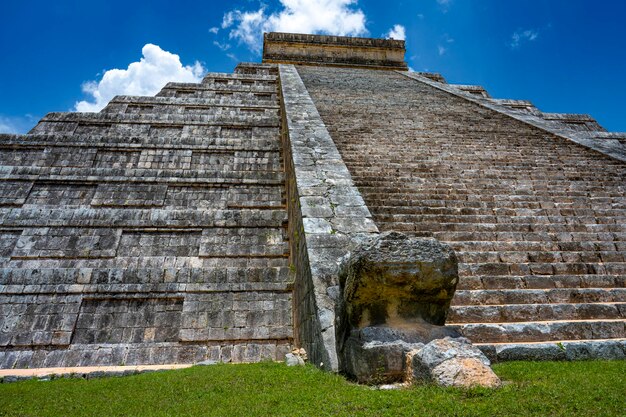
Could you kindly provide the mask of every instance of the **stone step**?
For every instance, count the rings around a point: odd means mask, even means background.
[[[474,343],[499,343],[542,342],[566,340],[617,339],[626,338],[626,319],[605,319],[603,320],[577,320],[555,321],[537,321],[510,323],[466,323],[454,326],[466,337]]]
[[[205,114],[119,114],[93,113],[48,113],[30,133],[46,133],[52,124],[64,123],[67,127],[77,124],[103,126],[114,124],[132,124],[169,125],[185,125],[189,126],[196,125],[227,126],[265,126],[278,128],[279,118],[276,113],[268,115],[254,111],[247,114],[219,114],[215,115]]]
[[[497,176],[497,172],[502,172],[504,181],[517,180],[521,177],[512,175],[516,169],[528,170],[533,167],[542,170],[525,177],[531,180],[542,180],[549,181],[566,179],[573,174],[581,174],[588,178],[602,177],[596,173],[590,172],[579,166],[571,166],[566,169],[549,176],[544,170],[563,166],[553,160],[545,161],[537,159],[535,163],[526,162],[522,159],[514,160],[509,159],[505,163],[491,158],[481,161],[469,160],[460,153],[448,154],[446,161],[442,161],[440,155],[426,151],[418,158],[406,162],[405,168],[412,167],[411,171],[422,179],[439,175],[445,182],[452,181],[453,177],[448,175],[463,170],[467,171],[468,176],[461,179],[461,183],[467,183],[470,177],[477,177],[484,182],[488,178]],[[382,154],[370,146],[371,155],[380,157],[380,163],[398,163],[402,158],[401,149],[396,150],[395,155],[391,146],[390,152]],[[485,151],[499,151],[502,157],[518,158],[532,151],[531,146],[521,147],[520,152],[509,153],[493,145],[485,145]],[[361,155],[352,155],[347,151],[344,158],[356,168],[362,168],[367,167],[366,159]],[[359,178],[377,179],[368,171],[359,172]],[[390,172],[390,167],[378,166],[371,167],[376,172]],[[378,141],[376,146],[380,149],[387,149],[387,144]],[[606,160],[609,165],[619,166],[619,160]],[[435,168],[449,168],[454,171],[444,171],[438,172]],[[407,147],[405,151],[416,151],[420,148]]]
[[[477,252],[481,251],[490,252],[497,252],[505,256],[509,256],[509,252],[512,252],[511,256],[517,256],[513,253],[526,252],[606,252],[623,251],[623,242],[615,241],[544,241],[534,240],[532,241],[457,241],[448,243],[458,252]]]
[[[249,76],[245,77],[237,76],[236,77],[219,74],[207,74],[200,83],[205,86],[214,84],[219,86],[226,85],[242,86],[269,85],[277,86],[277,76]]]
[[[238,101],[247,102],[254,101],[275,103],[278,97],[278,93],[274,90],[264,89],[252,91],[243,90],[239,91],[228,90],[215,88],[215,89],[174,88],[164,87],[155,97],[162,98],[188,99],[213,100],[228,103],[226,102]]]
[[[209,72],[204,75],[203,82],[206,80],[216,79],[225,80],[246,80],[269,81],[276,81],[277,79],[276,74],[261,74],[256,72],[246,73],[229,73]]]
[[[0,369],[0,383],[15,382],[25,380],[36,379],[48,381],[53,378],[64,377],[86,379],[108,377],[113,377],[160,371],[185,369],[196,365],[191,363],[189,364],[172,364],[150,365],[135,365],[123,366],[117,365],[103,366],[63,367],[37,368],[17,369]]]
[[[529,275],[521,276],[501,275],[467,276],[460,279],[456,290],[486,290],[509,289],[542,289],[565,288],[622,288],[626,287],[626,276],[620,275],[610,275],[589,274],[585,275]]]
[[[561,241],[584,242],[609,241],[618,241],[622,242],[626,241],[626,232],[610,232],[604,233],[560,231],[546,231],[540,230],[541,234],[535,233],[530,231],[526,233],[513,231],[507,232],[431,232],[431,236],[441,241],[451,242],[460,241],[487,241],[491,242],[498,241],[550,241],[557,242]]]
[[[504,263],[552,263],[571,262],[575,263],[582,262],[626,262],[626,254],[621,251],[599,251],[590,250],[586,251],[517,251],[499,252],[495,251],[475,252],[456,251],[459,262],[469,265],[474,264],[503,262]]]
[[[600,319],[626,319],[626,303],[581,303],[577,304],[567,303],[565,304],[514,304],[479,306],[453,306],[450,310],[448,317],[447,324],[452,325],[466,323],[477,323],[524,322],[538,319],[545,320],[577,320]]]
[[[188,105],[184,106],[178,105],[144,105],[126,104],[123,114],[128,115],[140,115],[147,118],[160,118],[164,116],[173,117],[192,117],[196,116],[220,118],[233,118],[264,117],[278,117],[279,113],[279,108],[275,106],[270,108],[257,106],[239,106],[235,107]]]
[[[280,150],[280,144],[276,139],[275,129],[270,129],[264,134],[259,127],[249,129],[238,129],[242,137],[220,137],[218,128],[204,136],[191,136],[187,135],[167,138],[163,137],[123,136],[114,132],[110,134],[81,134],[69,133],[20,135],[0,134],[0,142],[2,147],[14,147],[18,149],[22,147],[42,147],[47,150],[58,147],[79,148],[103,148],[102,152],[114,152],[150,149],[176,149],[213,151],[228,150],[257,150],[261,151]]]
[[[520,215],[514,210],[534,210],[546,208],[555,208],[560,210],[554,214],[558,216],[571,215],[579,211],[584,215],[592,215],[594,210],[613,210],[622,208],[622,203],[619,199],[619,193],[616,192],[606,197],[614,200],[595,200],[585,199],[579,196],[551,196],[545,195],[537,196],[530,200],[488,197],[490,198],[467,200],[458,200],[447,202],[440,199],[425,199],[421,200],[414,196],[406,197],[398,196],[399,204],[405,206],[413,204],[419,211],[409,214],[464,214],[460,210],[470,213],[472,209],[477,210],[471,214],[482,215],[494,215],[515,216]],[[369,192],[361,190],[362,194],[370,200],[373,207],[383,206],[388,208],[389,204],[386,199],[373,197]],[[389,212],[384,213],[380,214],[389,214]]]
[[[10,350],[0,351],[0,369],[17,369],[49,367],[55,367],[104,366],[164,364],[181,363],[193,363],[205,361],[211,361],[229,363],[244,363],[257,362],[265,360],[278,361],[284,360],[284,356],[291,351],[291,339],[275,340],[269,340],[253,341],[230,341],[192,344],[166,343],[132,344],[76,344],[64,349]]]
[[[193,171],[189,169],[164,169],[160,167],[142,169],[106,168],[81,168],[73,167],[69,168],[59,167],[10,167],[0,166],[0,178],[24,181],[69,181],[92,182],[96,181],[109,182],[142,182],[146,183],[161,182],[165,179],[170,184],[184,184],[188,185],[195,184],[244,184],[273,185],[284,182],[284,172],[278,171],[229,171],[203,170]]]
[[[516,361],[541,361],[548,360],[552,361],[569,360],[613,360],[626,358],[626,338],[616,338],[612,339],[598,339],[564,340],[544,342],[500,343],[480,343],[475,345],[493,362]]]
[[[416,206],[412,198],[391,201],[377,201],[371,206],[376,208],[380,215],[420,215],[425,221],[430,219],[447,222],[468,221],[479,223],[496,223],[501,218],[536,217],[535,222],[548,221],[563,221],[570,215],[570,211],[567,207],[555,206],[551,208],[530,209],[518,208],[513,209],[501,208],[492,208],[438,207]],[[594,209],[577,209],[582,217],[581,221],[591,221],[594,214],[619,216],[624,217],[620,208],[624,203],[619,196],[591,200],[594,204]],[[389,203],[397,206],[383,205]],[[599,221],[596,217],[595,222]]]
[[[585,233],[622,232],[626,233],[626,224],[622,223],[610,224],[570,224],[557,222],[549,223],[538,222],[534,223],[529,222],[525,219],[507,218],[507,222],[493,223],[463,223],[459,222],[455,223],[433,222],[434,223],[416,221],[412,218],[403,218],[399,216],[394,216],[394,221],[407,222],[411,222],[416,223],[416,230],[421,231],[434,232],[474,232],[478,233],[485,232],[512,232],[516,233],[533,232],[544,232],[553,233],[562,232]],[[616,217],[616,222],[625,217]]]
[[[111,114],[140,115],[144,118],[158,119],[165,116],[170,117],[180,116],[184,117],[196,115],[210,117],[217,119],[221,117],[230,118],[237,117],[246,118],[250,116],[278,117],[280,109],[276,106],[233,106],[213,105],[209,106],[205,105],[191,104],[182,105],[178,103],[168,104],[146,104],[124,103],[111,103],[99,114]]]
[[[261,81],[256,81],[253,83],[244,84],[214,83],[199,84],[191,83],[180,83],[170,82],[165,85],[162,90],[191,91],[203,91],[224,92],[228,93],[232,92],[251,93],[267,93],[276,94],[276,82],[263,82],[267,84],[257,84]]]
[[[10,286],[22,286],[25,292],[29,292],[24,286],[35,286],[42,288],[47,286],[70,285],[107,285],[111,284],[130,285],[167,283],[182,284],[243,285],[252,284],[288,284],[293,278],[288,266],[270,267],[251,266],[245,267],[232,267],[224,266],[209,268],[175,268],[169,269],[144,267],[140,268],[40,268],[0,268],[0,285],[6,286],[7,291],[2,294],[10,293]]]
[[[126,182],[60,181],[55,182],[35,181],[22,181],[8,180],[0,182],[0,206],[21,207],[25,209],[33,209],[37,207],[52,209],[62,207],[70,208],[87,207],[161,208],[168,207],[174,210],[195,209],[225,209],[229,208],[246,209],[274,209],[285,208],[286,202],[283,185],[279,183],[271,185],[250,184],[217,186],[208,186],[171,184],[166,181],[157,184],[151,183],[143,183],[130,179]]]
[[[599,202],[595,209],[578,209],[579,214],[574,217],[570,210],[566,208],[555,209],[548,216],[537,213],[528,214],[512,211],[507,212],[500,208],[476,208],[474,213],[460,213],[459,210],[447,209],[436,210],[432,208],[424,207],[400,208],[396,211],[383,209],[377,215],[382,221],[412,221],[422,223],[428,226],[433,224],[442,223],[449,227],[455,224],[478,224],[493,228],[496,223],[525,225],[556,224],[571,224],[576,225],[599,226],[606,223],[610,224],[623,221],[624,217],[619,208],[624,202],[620,202],[618,196],[603,203]],[[603,223],[599,223],[597,218],[598,214],[609,219],[602,219]],[[443,212],[450,210],[450,214]],[[379,206],[373,205],[377,210]]]
[[[461,207],[463,203],[497,201],[501,200],[506,201],[514,201],[518,203],[531,202],[552,202],[556,207],[560,202],[561,205],[576,203],[577,197],[582,199],[589,190],[600,189],[606,184],[591,181],[588,189],[567,191],[562,189],[558,190],[554,186],[555,190],[548,189],[535,191],[531,193],[511,190],[506,194],[506,190],[495,190],[491,189],[481,190],[480,198],[475,195],[477,190],[452,193],[448,192],[434,193],[431,191],[422,192],[417,190],[409,194],[404,191],[396,189],[395,194],[387,193],[383,195],[373,195],[369,190],[370,185],[363,186],[363,192],[379,203],[376,205],[386,206],[392,208],[390,204],[384,204],[388,201],[400,200],[417,202],[422,200],[426,201],[426,206],[431,205],[452,206],[457,205]],[[613,197],[618,198],[620,193],[614,192]],[[588,201],[597,201],[597,199],[591,200],[583,199]],[[379,175],[385,175],[384,172]]]
[[[411,144],[406,141],[388,142],[383,135],[389,129],[373,129],[368,126],[364,129],[380,132],[380,139],[375,143],[381,147],[362,145],[353,145],[342,143],[342,147],[346,146],[346,158],[350,163],[361,164],[367,159],[360,153],[360,149],[368,149],[374,157],[380,155],[382,160],[397,163],[403,159],[401,152],[403,144],[407,150],[418,151],[424,151],[420,154],[412,154],[410,159],[406,159],[406,163],[413,164],[420,161],[431,164],[440,163],[444,164],[453,161],[460,161],[464,164],[477,166],[491,160],[495,164],[506,167],[505,158],[493,157],[482,159],[477,155],[486,151],[498,151],[498,156],[513,158],[538,151],[533,148],[533,143],[540,143],[537,137],[527,136],[530,140],[516,143],[515,149],[504,147],[496,142],[490,141],[484,141],[479,145],[474,143],[460,142],[449,136],[443,138],[439,132],[412,132]],[[537,155],[537,159],[532,162],[524,159],[509,159],[510,165],[530,167],[536,160],[538,165],[554,164],[556,160]],[[560,151],[555,149],[555,145],[552,138],[544,136],[543,146],[557,155]],[[589,131],[589,136],[604,139],[621,139],[604,136],[607,132]],[[427,146],[438,140],[445,143],[446,149],[429,147]],[[459,147],[464,148],[469,154],[473,154],[473,159],[463,158],[462,152],[458,152]],[[567,155],[560,153],[567,163],[572,163],[573,155]],[[331,134],[336,134],[339,130],[329,129]],[[435,149],[442,149],[442,154],[437,154]],[[384,153],[381,149],[389,149],[389,153]],[[568,165],[567,170],[575,168]],[[540,172],[532,176],[544,174]],[[484,149],[477,149],[484,145]]]
[[[524,274],[545,275],[584,275],[591,274],[614,275],[622,275],[626,273],[626,262],[603,262],[598,259],[597,262],[572,262],[550,263],[546,262],[530,263],[506,263],[502,262],[490,263],[459,264],[459,276],[462,277],[476,275],[520,275]]]
[[[172,210],[186,210],[235,209],[246,210],[253,209],[266,210],[286,209],[286,199],[280,183],[268,184],[238,183],[214,185],[208,184],[189,184],[142,182],[132,178],[125,182],[115,180],[111,182],[92,182],[73,179],[57,181],[29,181],[9,180],[0,182],[0,207],[17,207],[27,210],[33,210],[39,207],[48,211],[65,207],[69,209],[86,208],[126,208],[139,209],[168,207]]]
[[[133,111],[132,107],[170,107],[183,109],[187,107],[197,109],[204,108],[208,110],[212,110],[216,108],[227,109],[279,109],[280,106],[276,99],[272,99],[271,95],[267,97],[243,98],[237,98],[225,96],[221,97],[202,98],[192,97],[167,97],[127,96],[115,96],[101,112],[107,113],[120,112],[125,112],[130,107]]]
[[[393,174],[387,170],[379,171],[377,177],[368,172],[367,176],[359,175],[354,177],[365,192],[383,192],[385,188],[392,188],[392,183],[399,184],[394,194],[402,194],[407,192],[411,185],[422,187],[439,179],[445,184],[452,182],[455,178],[452,174],[460,168],[464,176],[462,180],[459,180],[458,189],[472,188],[472,181],[477,181],[477,190],[488,190],[492,187],[485,183],[485,176],[480,175],[483,171],[472,165],[467,167],[441,167],[447,170],[445,176],[433,174],[430,170],[418,171],[414,170],[404,173],[396,173],[396,177],[393,182],[389,181],[383,181],[380,176]],[[526,188],[527,195],[531,195],[535,192],[541,194],[543,190],[552,188],[557,192],[564,191],[557,186],[552,187],[552,183],[571,181],[578,178],[585,184],[574,187],[570,184],[567,188],[575,192],[586,187],[586,182],[590,181],[591,188],[604,181],[614,185],[616,180],[611,178],[603,178],[598,175],[590,175],[588,171],[578,170],[561,176],[540,178],[533,178],[539,186],[535,190]],[[513,174],[517,170],[525,170],[529,168],[521,166],[504,168],[500,179],[504,184],[513,182],[520,179]],[[559,168],[556,166],[541,168],[546,170]],[[525,189],[521,188],[517,191],[520,193]],[[511,186],[513,192],[517,187]],[[509,173],[506,169],[512,169]],[[470,171],[466,175],[464,171]],[[476,199],[481,196],[477,194]],[[362,169],[366,169],[365,165]]]
[[[72,227],[66,221],[62,227],[25,227],[20,232],[11,229],[9,233],[1,233],[4,255],[12,260],[60,259],[110,259],[118,257],[190,257],[223,259],[250,258],[287,258],[289,254],[289,247],[282,224],[263,227],[263,221],[249,222],[247,226],[213,227],[202,228],[198,224],[185,228],[156,228],[151,224],[141,227],[122,228],[123,225],[114,226],[115,222],[102,216],[96,221],[83,221],[84,226]],[[109,221],[109,228],[92,228],[86,226],[90,223],[104,223]],[[218,222],[215,218],[208,221]]]
[[[400,194],[409,192],[414,189],[420,192],[447,190],[462,191],[469,189],[499,190],[508,187],[513,191],[539,192],[552,188],[559,192],[558,186],[562,185],[573,191],[580,190],[599,182],[615,183],[618,179],[603,176],[598,172],[591,172],[580,166],[569,166],[566,171],[562,171],[551,176],[544,172],[538,175],[512,176],[516,169],[523,169],[527,170],[534,165],[516,162],[497,167],[503,171],[504,176],[499,183],[489,182],[496,175],[488,176],[482,175],[490,162],[482,165],[476,165],[468,162],[460,153],[453,157],[454,166],[449,167],[452,171],[441,171],[437,177],[429,165],[429,160],[438,156],[427,152],[413,162],[409,161],[401,162],[402,158],[401,152],[407,152],[406,148],[397,151],[399,155],[395,158],[390,158],[385,154],[378,153],[373,149],[367,149],[385,165],[377,166],[367,166],[367,159],[350,160],[350,151],[342,153],[343,159],[359,170],[355,174],[355,178],[365,181],[372,181],[381,188],[376,189],[372,187],[371,192],[382,194],[385,189],[392,189],[395,183],[400,185],[392,194]],[[387,182],[371,173],[385,173],[392,176]],[[619,161],[606,160],[607,164],[614,169],[619,167]],[[559,165],[554,163],[547,163],[542,169],[550,169]],[[580,175],[580,182],[575,183],[571,181],[573,175]],[[464,176],[455,178],[454,174],[462,172]],[[392,145],[388,145],[383,149],[391,151]],[[497,147],[493,147],[493,151],[502,150]],[[626,132],[622,134],[626,140]],[[592,181],[589,186],[586,181]],[[589,197],[602,197],[593,195]]]
[[[81,227],[108,228],[116,227],[123,228],[196,228],[219,227],[281,227],[287,220],[287,212],[283,209],[214,209],[198,210],[194,209],[178,210],[155,208],[87,208],[83,207],[73,208],[8,208],[0,208],[0,223],[3,228],[43,228],[56,227],[77,228]]]
[[[34,148],[20,147],[0,147],[0,165],[4,167],[34,167],[51,168],[107,168],[123,159],[126,168],[143,168],[208,170],[223,171],[282,171],[282,156],[279,151],[235,150],[211,151],[202,150],[158,149],[138,151],[132,150],[115,154],[109,149],[88,148],[79,153],[72,154],[73,149],[65,147]]]
[[[274,64],[245,63],[239,63],[235,69],[235,74],[243,74],[266,75],[278,75],[278,65]]]
[[[458,213],[463,208],[462,204],[456,208],[449,206],[422,206],[418,208],[402,209],[395,213],[385,210],[377,213],[377,217],[384,222],[392,222],[405,221],[421,223],[429,224],[445,223],[448,228],[448,224],[455,224],[472,223],[494,227],[496,223],[508,223],[529,226],[553,224],[590,225],[588,226],[619,223],[625,218],[619,212],[623,203],[616,196],[612,201],[598,202],[593,208],[581,207],[569,207],[561,206],[548,216],[536,215],[537,218],[532,218],[534,214],[528,215],[521,213],[522,206],[512,207],[504,207],[503,202],[499,203],[499,207],[488,207],[487,203],[468,208],[475,213]],[[376,204],[370,205],[376,210]],[[518,212],[514,212],[517,207]],[[370,197],[365,195],[366,199]]]
[[[46,269],[67,268],[90,269],[130,268],[132,269],[153,268],[169,269],[176,268],[205,268],[209,269],[220,268],[268,268],[285,267],[289,265],[288,259],[284,257],[262,257],[258,256],[248,257],[244,256],[232,257],[213,257],[185,256],[181,255],[175,256],[156,256],[148,255],[139,257],[135,256],[125,256],[121,254],[114,258],[37,258],[15,259],[8,258],[9,254],[4,257],[0,257],[0,268],[23,268],[30,269],[41,268]],[[168,284],[173,287],[157,285],[165,291],[170,292],[183,291],[178,284]],[[107,284],[102,284],[105,292],[109,291],[115,288]],[[133,292],[141,291],[141,288],[134,287]],[[204,286],[202,292],[211,290],[210,284],[207,290]],[[126,289],[131,292],[132,286]]]
[[[4,285],[0,297],[11,296],[34,296],[54,294],[58,296],[84,295],[90,297],[114,293],[116,297],[133,296],[149,297],[171,295],[181,297],[188,293],[237,293],[254,291],[261,292],[290,292],[294,289],[290,283],[241,282],[243,283],[154,283],[128,284],[124,283],[104,284],[69,284],[47,285]]]
[[[457,290],[452,301],[452,306],[471,306],[514,304],[545,304],[568,303],[615,303],[626,302],[626,288],[552,288],[550,289],[515,289],[481,290]]]
[[[27,295],[6,297],[2,299],[4,326],[0,338],[0,346],[12,348],[27,347],[64,346],[71,344],[122,344],[164,342],[202,342],[287,340],[292,337],[291,292],[283,291],[277,292],[259,291],[237,292],[187,293],[181,295],[141,294],[112,297],[108,295],[94,296],[69,295],[65,297],[40,295],[36,296]]]

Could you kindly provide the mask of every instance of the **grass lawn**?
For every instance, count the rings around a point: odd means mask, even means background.
[[[350,383],[339,376],[323,372],[311,367],[289,368],[276,362],[246,365],[215,365],[172,371],[88,380],[66,379],[43,381],[32,380],[14,383],[0,384],[0,416],[182,416],[205,415],[228,416],[323,416],[513,416],[524,415],[547,416],[626,416],[626,361],[598,361],[594,362],[512,362],[493,366],[496,373],[509,384],[498,390],[473,389],[469,390],[445,389],[433,386],[422,386],[404,390],[382,391]]]

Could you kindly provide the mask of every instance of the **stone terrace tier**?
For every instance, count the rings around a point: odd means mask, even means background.
[[[299,66],[298,71],[381,231],[394,230],[447,242],[456,249],[459,259],[460,281],[449,318],[464,334],[487,351],[529,343],[551,343],[574,341],[607,341],[614,344],[625,339],[626,293],[626,165],[621,162],[395,71],[387,71]]]
[[[0,135],[0,368],[188,363],[206,360],[244,362],[283,358],[292,341],[291,292],[284,190],[284,178],[276,68],[268,65],[242,65],[236,74],[208,74],[201,84],[170,83],[155,97],[116,97],[101,113],[55,113],[47,115],[27,136]]]

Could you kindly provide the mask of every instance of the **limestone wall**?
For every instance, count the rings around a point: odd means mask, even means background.
[[[206,360],[245,362],[267,359],[280,360],[289,349],[293,338],[287,221],[276,70],[266,66],[242,65],[242,74],[208,74],[202,84],[169,83],[156,97],[117,97],[100,113],[55,113],[47,115],[27,136],[1,135],[0,145],[0,368],[100,365],[190,363]]]

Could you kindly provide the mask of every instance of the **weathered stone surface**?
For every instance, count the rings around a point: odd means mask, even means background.
[[[462,338],[446,338],[434,340],[423,347],[407,354],[407,374],[409,380],[413,382],[432,382],[444,386],[469,387],[474,386],[497,387],[501,384],[500,380],[491,369],[489,359],[466,339]]]
[[[478,359],[474,358],[453,358],[442,363],[433,369],[431,374],[434,381],[439,385],[445,386],[464,387],[483,386],[481,387],[495,388],[501,386],[501,381],[492,370]]]
[[[433,240],[416,239],[396,232],[386,232],[363,243],[352,252],[343,264],[340,279],[343,289],[342,312],[339,318],[339,348],[342,360],[342,369],[349,375],[364,383],[387,383],[401,381],[405,375],[404,363],[406,353],[416,346],[422,346],[432,340],[448,336],[459,336],[454,329],[444,327],[445,317],[458,280],[456,257],[449,247]]]
[[[305,363],[304,359],[300,356],[292,353],[289,353],[285,355],[285,364],[288,366],[303,366],[306,364]]]
[[[291,352],[285,355],[285,362],[287,366],[304,366],[308,358],[305,348],[294,348]]]
[[[344,266],[341,278],[344,289],[343,293],[348,323],[355,328],[384,325],[409,331],[412,325],[424,323],[443,326],[458,280],[456,258],[451,248],[433,239],[418,239],[396,232],[386,232],[359,247],[351,253],[350,257]]]
[[[501,358],[566,357],[555,350],[556,342],[605,344],[607,354],[622,355],[614,347],[626,338],[623,309],[626,266],[624,186],[626,179],[623,134],[587,130],[599,128],[591,118],[565,115],[541,117],[541,112],[528,102],[492,100],[481,87],[447,85],[443,79],[412,73],[344,68],[323,68],[302,65],[296,67],[380,231],[400,231],[416,237],[432,237],[453,247],[459,260],[459,283],[447,322],[487,351],[501,350]],[[517,346],[530,342],[551,344],[552,347]],[[591,348],[589,356],[606,355]]]
[[[360,383],[371,384],[376,384],[400,382],[404,380],[406,375],[405,365],[407,353],[424,345],[420,343],[408,343],[399,339],[394,341],[374,341],[364,342],[356,338],[350,338],[345,343],[343,347],[343,355],[344,359],[343,366],[346,373]]]
[[[462,338],[445,338],[434,340],[427,344],[420,351],[417,356],[421,364],[429,369],[433,369],[442,363],[453,358],[476,358],[489,367],[490,362],[482,353],[479,349],[472,345],[468,339]]]
[[[315,35],[273,32],[264,34],[263,62],[270,63],[306,63],[314,65],[330,65],[362,67],[383,69],[396,69],[407,70],[407,65],[404,60],[405,50],[405,42],[401,40],[361,38],[340,36]]]
[[[1,135],[0,166],[5,182],[0,188],[0,281],[0,367],[7,368],[141,364],[192,363],[205,361],[252,362],[265,359],[282,360],[292,343],[291,286],[285,200],[276,66],[242,66],[242,74],[210,74],[199,84],[170,83],[155,97],[117,97],[100,113],[55,113],[45,116],[29,135]]]
[[[626,342],[622,339],[604,340],[596,341],[592,340],[580,341],[570,341],[551,343],[530,343],[498,344],[494,345],[486,344],[479,345],[480,350],[492,361],[497,362],[510,361],[514,360],[521,361],[535,361],[582,360],[601,360],[622,359],[626,358]]]

